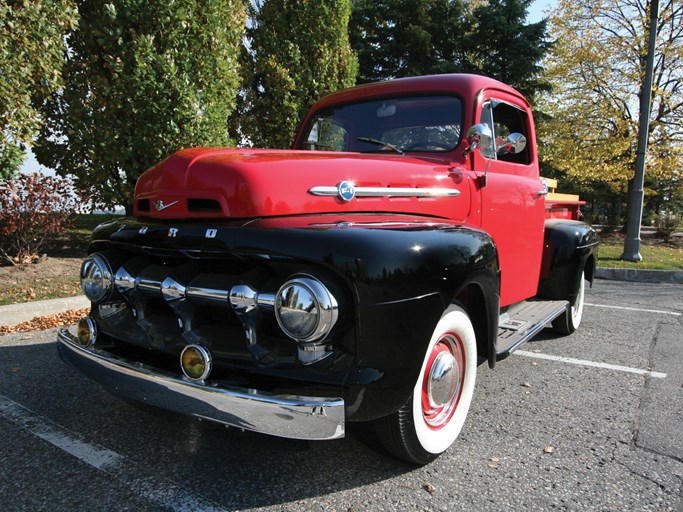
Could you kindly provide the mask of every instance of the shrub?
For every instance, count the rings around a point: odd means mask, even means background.
[[[38,261],[40,248],[70,227],[81,203],[71,181],[65,178],[51,177],[37,173],[30,175],[22,175],[10,180],[0,180],[0,262],[13,265]]]
[[[681,218],[675,213],[665,212],[655,217],[655,225],[656,229],[655,236],[662,239],[668,243],[673,235],[681,226]]]

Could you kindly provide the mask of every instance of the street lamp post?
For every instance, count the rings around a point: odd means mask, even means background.
[[[643,260],[640,251],[640,237],[644,195],[644,178],[649,126],[650,109],[652,93],[652,88],[657,27],[658,23],[659,0],[652,0],[650,6],[650,16],[648,50],[646,61],[646,68],[645,81],[640,100],[639,134],[635,174],[629,198],[627,229],[623,252],[620,259],[628,261],[639,262]]]

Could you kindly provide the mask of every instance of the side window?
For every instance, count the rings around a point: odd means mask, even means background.
[[[485,157],[499,160],[527,165],[531,163],[531,156],[528,143],[524,150],[517,154],[509,153],[498,154],[497,150],[504,142],[509,135],[513,133],[520,133],[529,140],[528,117],[525,111],[507,103],[495,100],[491,100],[482,106],[481,122],[485,124],[491,128],[493,135],[491,147],[486,148],[482,148],[482,153]]]
[[[348,146],[348,131],[341,125],[328,118],[320,118],[312,125],[304,144],[304,149],[328,151],[345,151]]]
[[[494,129],[492,114],[492,107],[491,102],[485,102],[482,108],[481,119],[480,123],[487,125],[493,135]],[[481,152],[484,157],[490,159],[495,159],[496,157],[495,149],[494,144],[495,136],[491,139],[490,144],[481,146]]]

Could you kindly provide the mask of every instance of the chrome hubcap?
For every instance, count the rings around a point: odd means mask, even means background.
[[[445,351],[438,354],[432,365],[428,379],[428,395],[429,403],[432,408],[439,408],[444,406],[450,402],[454,396],[459,386],[459,371],[457,361],[451,352]]]
[[[448,424],[457,406],[462,388],[466,364],[461,340],[455,334],[449,333],[442,337],[433,349],[422,382],[422,410],[424,419],[429,428],[437,430]]]

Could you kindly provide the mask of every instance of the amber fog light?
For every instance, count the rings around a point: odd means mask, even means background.
[[[97,330],[95,322],[89,317],[83,317],[79,322],[77,326],[77,335],[76,337],[79,344],[83,347],[89,347],[95,344],[97,334]]]
[[[198,345],[188,345],[182,350],[180,357],[181,367],[184,375],[190,379],[200,381],[208,378],[212,368],[212,361],[210,353],[204,348]]]

